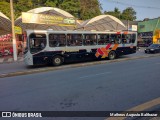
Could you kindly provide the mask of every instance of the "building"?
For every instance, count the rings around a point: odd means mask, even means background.
[[[138,22],[138,31],[139,37],[140,37],[146,42],[151,41],[153,43],[160,43],[160,18],[157,18],[153,19],[145,19],[144,21]]]

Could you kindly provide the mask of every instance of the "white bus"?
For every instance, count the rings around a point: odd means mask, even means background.
[[[65,31],[43,30],[26,30],[25,33],[24,37],[26,41],[26,48],[24,54],[24,60],[27,65],[48,64],[52,64],[55,66],[61,65],[61,64],[69,62],[75,62],[93,60],[104,58],[113,59],[121,55],[125,55],[129,54],[136,53],[137,41],[137,34],[136,32],[124,31],[119,32],[97,31]]]

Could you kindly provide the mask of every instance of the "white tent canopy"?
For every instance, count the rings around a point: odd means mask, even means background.
[[[72,26],[73,27],[69,26],[71,27],[62,26],[50,25],[42,24],[38,24],[24,23],[26,24],[22,23],[22,18],[21,16],[15,21],[15,25],[18,26],[19,26],[23,29],[46,29],[61,30],[71,30],[76,29]],[[52,15],[56,16],[69,17],[75,17],[73,16],[69,13],[65,11],[58,8],[48,7],[39,7],[41,8],[37,8],[27,11],[30,13],[38,13]]]
[[[11,28],[11,20],[1,12],[0,13],[0,35],[2,35],[6,34],[11,33],[12,29]]]
[[[94,30],[98,31],[111,30],[126,30],[126,26],[117,18],[113,16],[109,15],[100,15],[93,18],[85,21],[78,27],[78,29],[83,30]]]
[[[80,24],[77,20],[76,26],[77,24],[77,27],[78,25],[77,30],[94,30],[98,31],[113,30],[126,30],[126,28],[125,26],[120,20],[113,16],[109,15],[100,15],[85,21]],[[61,30],[75,30],[75,27],[73,26],[64,26],[52,25],[40,24],[26,23],[22,23],[22,18],[21,16],[15,20],[15,26],[18,26],[22,28],[23,30],[28,29],[38,29],[42,30],[46,29]],[[41,8],[37,8],[27,11],[30,13],[34,13],[45,14],[57,16],[66,17],[74,17],[74,16],[67,12],[58,8],[48,7],[39,7]],[[0,11],[0,35],[11,33],[11,20],[2,13]]]

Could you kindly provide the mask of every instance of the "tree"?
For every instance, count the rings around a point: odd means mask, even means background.
[[[15,19],[21,15],[21,12],[25,12],[32,9],[39,7],[44,7],[46,6],[51,7],[55,7],[59,8],[68,12],[74,16],[78,18],[83,20],[90,19],[96,16],[101,14],[101,6],[98,0],[13,0],[13,4],[14,10]],[[0,11],[4,13],[5,15],[9,17],[10,15],[10,0],[0,0]]]
[[[121,19],[126,20],[130,20],[131,21],[136,20],[136,14],[135,10],[131,7],[129,7],[124,10],[123,11],[121,17]]]
[[[115,7],[114,11],[107,11],[109,12],[105,11],[104,14],[106,14],[111,15],[115,17],[120,19],[121,15],[121,13],[117,7]]]
[[[15,18],[19,17],[21,14],[21,12],[25,12],[31,9],[33,9],[33,4],[32,0],[19,0],[16,2],[18,3],[14,5],[15,14]]]
[[[4,2],[0,2],[0,12],[1,12],[6,15],[6,16],[10,18],[10,4],[8,2],[2,1]]]
[[[52,0],[48,0],[45,2],[45,6],[50,7],[57,7],[56,4],[57,3]]]
[[[74,16],[78,18],[79,17],[80,9],[80,1],[78,0],[64,0],[62,3],[62,5],[61,3],[59,7],[64,10],[68,12]]]
[[[101,10],[100,12],[101,8],[101,6],[98,0],[80,0],[80,19],[84,20],[93,18],[94,17],[101,14]]]
[[[64,0],[44,0],[45,2],[44,1],[45,6],[51,7],[55,7],[59,8],[61,4],[62,4]]]

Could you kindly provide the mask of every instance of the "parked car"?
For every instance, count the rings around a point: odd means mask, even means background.
[[[145,49],[145,53],[160,53],[160,44],[151,44],[150,46]]]

